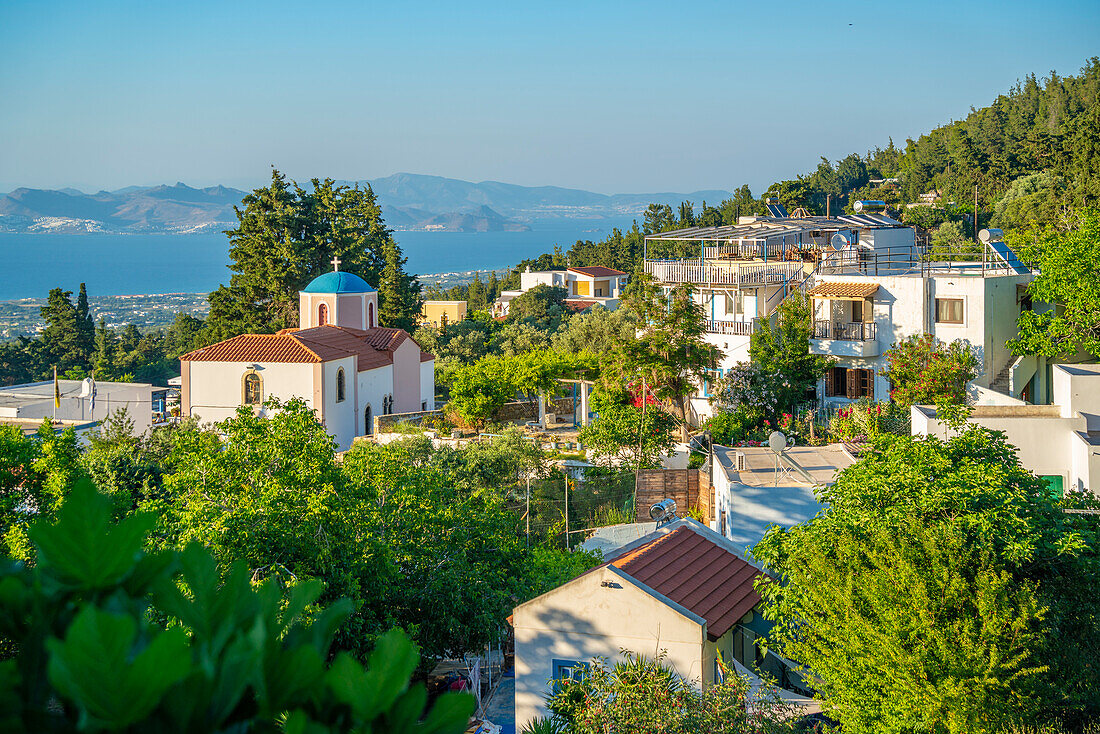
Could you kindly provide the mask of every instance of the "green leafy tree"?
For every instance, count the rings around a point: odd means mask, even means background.
[[[671,415],[664,411],[652,409],[644,411],[630,401],[628,393],[621,390],[616,395],[601,389],[592,394],[591,408],[598,414],[589,424],[581,428],[580,439],[586,448],[589,456],[597,463],[605,463],[608,467],[619,464],[632,468],[652,468],[660,466],[662,460],[672,454],[673,441],[672,437],[676,424]]]
[[[623,299],[623,306],[634,314],[641,326],[637,337],[618,340],[606,361],[604,373],[609,390],[620,390],[627,384],[645,385],[681,425],[681,434],[685,441],[690,417],[688,401],[721,357],[721,350],[705,341],[705,314],[693,298],[694,291],[690,285],[676,286],[667,293],[650,275],[638,275]]]
[[[813,328],[812,313],[806,296],[796,292],[787,297],[779,306],[775,326],[769,319],[760,319],[750,339],[749,358],[760,368],[760,374],[771,377],[771,387],[776,395],[777,409],[792,411],[804,401],[817,382],[834,363],[832,359],[810,353],[809,342]],[[770,412],[766,417],[774,419],[779,416]]]
[[[1051,171],[1047,170],[1021,176],[1011,183],[1005,193],[995,204],[993,220],[994,226],[1007,230],[1022,229],[1031,229],[1057,225],[1062,219],[1062,200],[1066,187],[1064,179]]]
[[[967,384],[977,376],[978,360],[969,344],[961,339],[944,344],[928,333],[911,336],[894,345],[886,354],[888,368],[885,375],[891,384],[891,398],[900,407],[907,411],[914,404],[945,406],[961,406],[967,402]]]
[[[930,251],[932,256],[937,259],[950,260],[968,260],[981,253],[981,245],[968,238],[961,224],[956,221],[944,221],[933,230],[930,242]]]
[[[211,557],[196,545],[176,552],[144,553],[141,546],[154,518],[138,515],[112,524],[110,502],[84,480],[61,507],[56,522],[38,521],[30,532],[40,562],[32,569],[6,562],[0,569],[0,636],[15,645],[14,655],[1,662],[0,722],[10,732],[155,731],[417,732],[442,734],[463,732],[474,704],[470,696],[446,693],[427,712],[424,686],[409,684],[418,659],[414,646],[398,629],[379,638],[366,668],[345,652],[330,659],[333,634],[352,609],[346,599],[318,610],[319,582],[297,585],[286,601],[272,579],[254,587],[243,563],[230,567],[223,580]]]
[[[565,288],[558,286],[538,285],[511,300],[509,307],[509,320],[525,320],[535,324],[544,330],[554,331],[568,317],[565,303],[568,293]]]
[[[1100,208],[1095,207],[1082,212],[1073,229],[1065,233],[1050,229],[1033,232],[1012,242],[1021,258],[1038,266],[1039,273],[1028,286],[1028,294],[1036,301],[1055,305],[1053,309],[1044,311],[1028,310],[1022,312],[1018,320],[1019,336],[1008,343],[1015,354],[1036,354],[1054,358],[1071,356],[1081,352],[1095,357],[1100,356]]]
[[[1094,663],[1100,632],[1100,620],[1090,599],[1099,581],[1096,542],[1099,526],[1094,515],[1064,513],[1064,509],[1098,505],[1080,495],[1054,500],[1044,482],[1020,467],[1015,450],[999,433],[973,426],[945,442],[933,437],[880,436],[868,456],[842,473],[818,495],[825,509],[809,522],[788,530],[773,527],[752,552],[779,580],[762,584],[766,617],[777,622],[767,641],[781,654],[808,667],[826,712],[840,720],[845,732],[990,732],[1096,709],[1099,671]]]
[[[623,659],[611,665],[598,657],[578,677],[558,680],[546,704],[552,715],[548,722],[538,723],[524,730],[526,734],[536,734],[551,727],[578,734],[640,734],[659,731],[669,734],[693,734],[706,731],[716,734],[784,733],[797,731],[793,722],[795,707],[782,701],[776,688],[764,685],[757,692],[750,709],[748,705],[750,682],[722,664],[726,679],[701,691],[665,663],[663,654],[651,659],[632,652],[624,652]]]

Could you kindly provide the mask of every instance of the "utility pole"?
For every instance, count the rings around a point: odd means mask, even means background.
[[[831,193],[827,193],[827,198],[826,217],[829,218],[831,217]]]
[[[569,478],[567,474],[564,477],[565,505],[565,549],[569,551],[569,499],[568,495],[569,485]]]
[[[531,477],[529,472],[526,478],[526,539],[527,547],[529,550],[530,544],[530,487]]]
[[[979,242],[978,231],[978,186],[975,184],[974,191],[974,203],[973,226],[973,234],[975,242]]]

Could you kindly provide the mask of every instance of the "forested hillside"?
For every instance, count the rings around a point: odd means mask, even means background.
[[[605,265],[631,271],[641,262],[644,234],[693,226],[735,224],[740,216],[765,212],[764,198],[775,197],[791,211],[802,206],[813,215],[851,211],[851,204],[860,199],[883,200],[890,206],[890,213],[926,232],[945,222],[956,222],[963,234],[970,237],[975,185],[978,190],[978,226],[996,225],[1007,229],[1066,225],[1070,213],[1100,203],[1100,58],[1092,57],[1076,76],[1028,76],[988,105],[973,109],[965,119],[944,124],[899,147],[892,139],[862,155],[854,152],[834,163],[823,157],[815,169],[793,179],[776,181],[757,199],[746,184],[734,189],[734,197],[718,203],[684,201],[678,208],[651,203],[642,222],[626,232],[616,230],[602,242],[578,241],[567,251],[557,250],[519,264],[511,278],[501,279],[501,287],[511,287],[523,268]],[[449,291],[450,297],[460,297],[460,288]]]

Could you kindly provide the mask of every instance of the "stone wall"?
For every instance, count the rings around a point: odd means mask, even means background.
[[[415,425],[419,425],[424,419],[431,418],[443,418],[443,411],[435,410],[403,413],[398,413],[383,415],[377,415],[373,417],[373,433],[376,435],[389,432],[391,428],[399,423],[409,423]]]
[[[503,421],[532,421],[538,419],[538,401],[516,401],[506,403],[497,414],[494,420]],[[574,410],[574,399],[570,396],[547,401],[547,412],[566,417],[571,423]]]
[[[703,515],[703,523],[708,525],[713,519],[713,487],[710,486],[709,477],[705,469],[657,469],[638,472],[636,503],[636,522],[646,522],[650,521],[649,510],[651,506],[665,499],[671,498],[676,502],[678,515],[682,517],[687,516],[689,508],[697,508]]]

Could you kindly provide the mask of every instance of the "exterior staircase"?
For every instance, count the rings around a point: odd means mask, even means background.
[[[1001,369],[990,383],[989,388],[994,391],[999,392],[1005,395],[1010,395],[1010,380],[1011,370],[1016,358],[1013,358]]]

